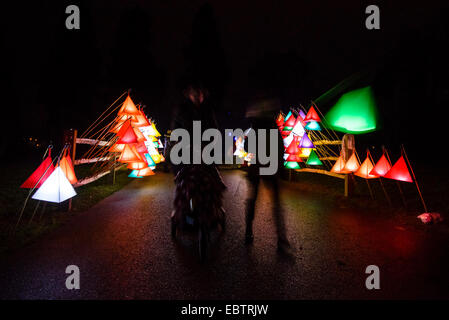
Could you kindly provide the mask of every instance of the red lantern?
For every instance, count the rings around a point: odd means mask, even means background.
[[[312,105],[308,112],[303,122],[314,121],[320,122],[321,120],[314,108]]]
[[[402,155],[398,160],[388,172],[383,176],[386,178],[402,181],[407,182],[413,182],[413,181],[410,175],[408,168],[404,159]]]
[[[20,187],[21,188],[39,188],[43,183],[53,172],[55,168],[54,167],[52,163],[51,156],[51,149],[49,149],[49,154],[45,159],[39,166],[30,176]]]

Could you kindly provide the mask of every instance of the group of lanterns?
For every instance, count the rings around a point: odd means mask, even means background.
[[[317,131],[321,130],[320,124],[321,120],[314,107],[312,106],[306,115],[301,109],[296,119],[291,110],[284,119],[282,112],[279,114],[276,120],[276,123],[283,139],[285,151],[284,156],[284,166],[289,169],[300,169],[299,163],[304,161],[303,159],[308,158],[305,162],[308,165],[323,165],[315,150],[315,146],[312,141],[307,131]]]
[[[127,168],[132,170],[128,177],[137,178],[142,178],[145,176],[155,175],[153,171],[158,163],[165,161],[163,155],[159,153],[158,149],[163,147],[159,138],[161,135],[157,130],[154,122],[150,122],[143,112],[134,103],[129,95],[128,95],[122,106],[119,110],[116,120],[109,131],[115,133],[117,138],[114,144],[109,148],[109,152],[114,153],[114,157],[119,153],[118,161],[127,164]]]
[[[331,172],[338,173],[353,173],[358,176],[367,179],[379,178],[382,177],[405,182],[413,182],[405,160],[403,155],[398,159],[396,163],[392,166],[385,150],[383,154],[374,166],[369,150],[367,153],[366,159],[360,164],[357,154],[354,150],[354,152],[349,159],[345,162],[342,156],[338,158],[331,170]]]
[[[77,194],[72,185],[78,182],[74,171],[74,167],[71,159],[68,153],[69,149],[66,147],[63,149],[62,154],[57,160],[56,166],[54,166],[51,156],[51,147],[49,147],[47,156],[39,166],[21,186],[23,188],[32,189],[31,191],[37,188],[37,190],[32,197],[32,199],[57,203],[60,203],[76,195]]]

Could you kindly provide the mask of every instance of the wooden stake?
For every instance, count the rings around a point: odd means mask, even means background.
[[[424,200],[420,189],[417,181],[412,167],[409,161],[403,145],[401,145],[401,150],[403,153],[409,167],[412,174],[413,180],[414,181],[423,206],[426,213],[427,211],[428,213],[428,209]]]

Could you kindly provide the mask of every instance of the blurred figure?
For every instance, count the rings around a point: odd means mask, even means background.
[[[276,174],[272,175],[260,175],[259,170],[261,166],[258,162],[257,158],[257,154],[255,155],[256,163],[248,167],[247,172],[247,178],[249,182],[249,194],[246,203],[246,223],[245,244],[251,244],[254,238],[253,227],[253,222],[255,215],[255,207],[259,190],[259,186],[262,180],[266,186],[270,190],[273,208],[273,214],[276,226],[278,241],[278,251],[287,254],[291,254],[290,245],[286,235],[285,221],[280,202],[278,183],[280,169],[282,165],[283,147],[283,143],[275,124],[274,117],[276,113],[280,110],[280,103],[278,99],[259,96],[253,102],[247,109],[246,116],[250,122],[252,128],[257,132],[258,129],[266,129],[267,133],[266,150],[270,150],[269,129],[276,129],[278,137],[278,170]]]

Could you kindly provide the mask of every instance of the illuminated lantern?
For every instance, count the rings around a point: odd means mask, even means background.
[[[320,117],[318,115],[313,106],[312,105],[308,112],[305,118],[304,117],[304,122],[314,121],[318,122],[321,121]]]
[[[146,139],[142,132],[137,128],[133,128],[135,134],[137,138],[138,143],[139,142],[142,142],[146,140]]]
[[[314,121],[310,121],[310,123],[309,121],[305,127],[305,129],[310,130],[318,131],[322,129],[321,128],[318,122]]]
[[[160,137],[161,135],[157,130],[154,123],[155,122],[151,123],[149,134],[149,135],[157,137]]]
[[[152,169],[148,167],[143,169],[142,169],[137,172],[137,176],[150,176],[156,174],[151,170]]]
[[[279,127],[283,125],[284,121],[285,121],[283,116],[281,112],[280,112],[277,118],[276,119],[276,125]]]
[[[59,165],[61,168],[66,177],[69,181],[71,184],[75,184],[78,180],[76,177],[73,166],[72,167],[71,163],[67,160],[68,156],[64,156],[60,161]]]
[[[58,203],[62,202],[76,195],[76,193],[73,187],[65,175],[60,166],[59,165],[45,181],[32,197],[33,199]]]
[[[118,133],[116,134],[121,138],[115,143],[120,144],[129,144],[136,143],[138,142],[138,138],[134,130],[134,128],[132,128],[131,123],[130,121],[127,121],[122,127]]]
[[[165,161],[165,157],[161,154],[160,155],[160,161],[163,162]]]
[[[313,149],[307,160],[306,164],[309,165],[321,165],[323,164],[316,153]]]
[[[413,182],[408,169],[405,161],[402,155],[399,159],[388,172],[383,176],[386,178],[402,181],[407,182]]]
[[[285,160],[288,162],[301,162],[303,161],[298,155],[294,154],[289,154],[287,158]]]
[[[52,173],[54,171],[54,167],[52,163],[51,156],[51,149],[49,149],[49,154],[45,159],[33,173],[26,180],[20,187],[21,188],[39,188],[46,180]]]
[[[344,173],[345,162],[342,156],[340,156],[335,163],[331,170],[331,172],[338,173]]]
[[[158,146],[159,148],[163,148],[164,147],[160,139],[158,141]]]
[[[299,158],[300,157],[306,158],[309,157],[311,153],[314,150],[310,148],[301,148],[301,150],[299,154]]]
[[[139,153],[144,154],[148,152],[148,150],[144,142],[141,142],[136,145],[136,149]]]
[[[119,144],[115,143],[114,145],[110,147],[108,151],[111,152],[122,152],[125,146],[125,144]]]
[[[302,120],[304,120],[306,116],[305,112],[301,109],[299,109],[299,116],[300,116]]]
[[[287,115],[284,120],[284,124],[286,120],[287,121],[292,114],[292,113],[290,110],[287,114]]]
[[[287,127],[291,128],[290,131],[293,128],[296,123],[296,119],[293,115],[293,114],[284,122],[284,126]],[[285,127],[284,130],[286,130]]]
[[[158,153],[156,154],[151,154],[151,158],[153,159],[154,163],[158,164],[158,163],[162,162],[162,159],[160,154]]]
[[[126,121],[119,121],[117,122],[116,122],[114,126],[110,129],[109,128],[109,132],[116,133],[118,133]]]
[[[373,167],[374,167],[371,161],[369,155],[369,151],[365,160],[361,165],[360,167],[354,174],[360,177],[367,179],[378,178],[379,176],[371,174]]]
[[[118,113],[118,115],[132,115],[136,116],[140,115],[140,111],[137,108],[132,100],[129,95],[128,95]]]
[[[301,168],[298,163],[299,162],[290,162],[286,161],[284,164],[284,168],[285,167],[289,169],[299,169]]]
[[[291,132],[287,137],[283,139],[284,148],[286,149],[289,146],[293,139],[294,138],[294,134]]]
[[[156,164],[152,158],[147,152],[145,155],[145,157],[146,161],[149,167],[155,167]]]
[[[304,128],[305,124],[299,116],[298,117],[296,123],[292,130],[293,133],[301,137],[305,134],[305,132]]]
[[[291,132],[287,130],[283,130],[282,132],[281,130],[281,137],[284,139],[288,137]]]
[[[138,171],[139,170],[133,170],[128,176],[128,177],[133,178],[143,178],[143,176],[139,176],[137,175]]]
[[[126,144],[123,151],[120,156],[118,160],[120,162],[126,163],[131,162],[139,162],[143,161],[143,160],[140,155],[136,149],[135,145],[130,145]]]
[[[294,154],[296,155],[300,153],[300,148],[299,150],[298,145],[299,138],[298,136],[294,136],[291,143],[290,144],[286,150],[286,153],[291,155]]]
[[[140,115],[136,116],[136,120],[135,121],[131,120],[133,121],[133,126],[136,127],[144,127],[149,126],[151,125],[146,117],[142,111],[140,111]]]
[[[377,124],[377,111],[371,87],[366,87],[343,94],[337,102],[326,115],[326,119],[328,124],[331,129],[343,132],[356,134],[370,132],[376,130]]]
[[[384,153],[371,171],[370,174],[373,175],[381,176],[383,177],[391,169],[391,165]]]
[[[350,158],[349,158],[344,167],[343,172],[346,173],[356,172],[359,169],[360,165],[356,155],[356,152],[354,152]]]
[[[139,170],[144,168],[148,166],[146,162],[132,162],[128,164],[127,168],[130,169],[135,170]]]
[[[308,136],[307,134],[304,134],[300,141],[299,146],[301,148],[315,148],[314,144],[312,142]]]

